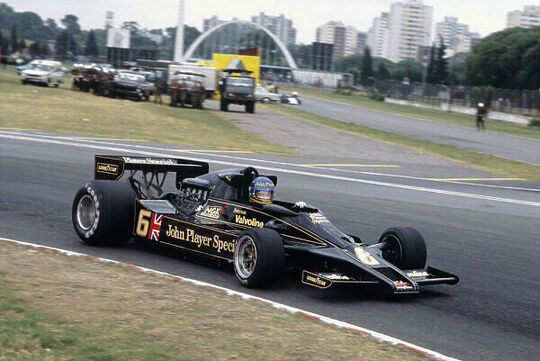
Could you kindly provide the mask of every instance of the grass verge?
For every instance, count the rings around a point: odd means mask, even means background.
[[[462,162],[482,170],[511,177],[516,177],[536,181],[540,181],[540,167],[532,164],[512,160],[488,154],[460,148],[455,146],[442,144],[367,127],[322,116],[311,113],[288,106],[279,105],[275,108],[285,113],[295,116],[329,127],[377,140],[408,147],[418,150],[424,153],[440,156],[456,161]]]
[[[476,128],[475,121],[473,116],[450,112],[427,109],[404,105],[376,101],[362,96],[354,95],[349,96],[335,93],[325,90],[283,87],[279,89],[287,91],[297,90],[302,95],[360,107],[363,108],[415,118],[460,126],[470,128]],[[501,121],[488,119],[486,122],[486,128],[490,131],[519,136],[540,139],[540,128],[530,127],[523,125]]]
[[[146,140],[174,144],[225,149],[245,150],[263,153],[282,154],[292,155],[286,147],[266,140],[256,134],[244,130],[214,111],[185,108],[173,108],[168,106],[168,97],[164,96],[164,105],[156,105],[150,102],[141,102],[107,98],[71,90],[69,76],[59,88],[48,88],[30,85],[23,86],[15,72],[11,66],[7,71],[0,71],[0,127],[7,127],[88,134],[127,139]]]
[[[227,296],[218,291],[135,270],[126,266],[106,264],[93,259],[73,257],[0,241],[0,349],[0,359],[17,360],[297,360],[423,360],[429,359],[406,349],[380,342],[370,337],[322,323],[299,315],[290,314],[267,305],[233,296]]]

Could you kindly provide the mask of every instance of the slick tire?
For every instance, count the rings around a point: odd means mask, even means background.
[[[72,208],[72,221],[76,232],[83,242],[90,245],[97,246],[122,245],[128,242],[131,237],[133,225],[133,221],[135,193],[132,189],[126,182],[103,180],[94,180],[87,183],[79,189],[74,198]]]
[[[250,229],[242,232],[236,241],[234,251],[234,268],[236,277],[241,284],[245,286],[254,288],[267,286],[273,284],[279,279],[284,268],[284,250],[281,238],[276,231],[269,229],[262,228],[260,229]]]
[[[385,230],[379,239],[378,243],[386,243],[382,248],[382,257],[389,262],[401,269],[421,269],[425,268],[427,255],[425,240],[419,232],[413,228],[407,227],[394,227]]]

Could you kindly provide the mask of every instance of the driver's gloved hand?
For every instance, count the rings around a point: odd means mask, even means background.
[[[303,201],[299,201],[295,203],[295,207],[298,208],[303,209],[301,208],[305,208],[307,204]]]

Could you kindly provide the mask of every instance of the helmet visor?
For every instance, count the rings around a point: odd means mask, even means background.
[[[274,197],[274,191],[268,190],[256,190],[255,193],[255,197],[262,201],[269,202],[273,201]]]

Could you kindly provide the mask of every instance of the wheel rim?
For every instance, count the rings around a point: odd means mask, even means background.
[[[82,230],[86,231],[92,228],[96,221],[96,206],[93,198],[89,195],[84,195],[79,201],[77,207],[77,221],[78,225]]]
[[[403,254],[400,243],[397,237],[393,235],[386,235],[381,242],[383,244],[382,249],[382,258],[395,265],[399,266],[402,261]]]
[[[257,260],[257,252],[254,241],[251,237],[247,236],[243,236],[236,242],[234,256],[234,263],[235,269],[238,274],[241,278],[245,279],[252,275],[254,271]]]

